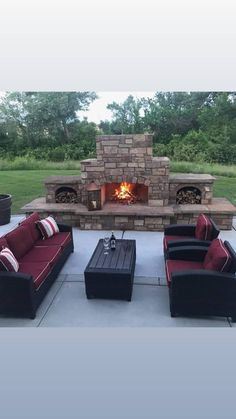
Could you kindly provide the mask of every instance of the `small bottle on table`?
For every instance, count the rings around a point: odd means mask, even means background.
[[[110,238],[110,246],[111,250],[115,250],[116,248],[116,240],[113,230]]]

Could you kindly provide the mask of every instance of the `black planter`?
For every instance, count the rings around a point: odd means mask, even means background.
[[[11,203],[12,203],[11,199],[11,195],[5,194],[0,194],[0,226],[3,225],[10,223],[11,213]]]

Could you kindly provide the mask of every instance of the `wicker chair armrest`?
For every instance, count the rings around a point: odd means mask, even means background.
[[[180,246],[178,247],[174,247],[169,249],[167,259],[175,260],[196,261],[202,262],[203,261],[208,250],[208,247],[200,246]]]
[[[172,225],[166,226],[164,230],[164,235],[169,235],[188,236],[192,237],[191,236],[195,237],[195,230],[196,226],[193,224],[174,224]]]

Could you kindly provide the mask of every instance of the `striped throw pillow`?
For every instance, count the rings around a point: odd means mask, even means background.
[[[0,253],[0,271],[17,272],[19,269],[19,265],[17,260],[9,248],[5,247]]]
[[[54,235],[59,232],[59,229],[57,224],[53,217],[50,216],[37,222],[36,223],[42,235],[42,239],[46,239],[53,236]]]

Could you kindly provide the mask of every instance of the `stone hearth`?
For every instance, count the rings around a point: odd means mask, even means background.
[[[169,175],[169,159],[165,157],[152,157],[152,135],[147,134],[137,135],[130,135],[98,136],[96,143],[97,159],[88,159],[81,162],[81,176],[51,176],[45,180],[46,198],[39,198],[22,208],[23,212],[30,213],[37,210],[43,217],[52,214],[58,221],[62,221],[82,229],[104,229],[145,230],[162,231],[165,225],[184,222],[191,223],[195,222],[199,213],[209,214],[222,229],[232,229],[232,216],[236,213],[236,209],[230,202],[223,198],[213,198],[213,184],[215,179],[212,175],[199,174],[181,174]],[[112,200],[115,189],[125,182],[130,184],[137,198],[131,206]],[[197,191],[199,204],[178,205],[175,200],[180,190],[186,191],[191,190]],[[56,203],[56,196],[64,191],[76,196],[76,203]],[[90,211],[89,198],[90,190],[95,191],[93,195],[99,204],[95,204],[94,210]]]

